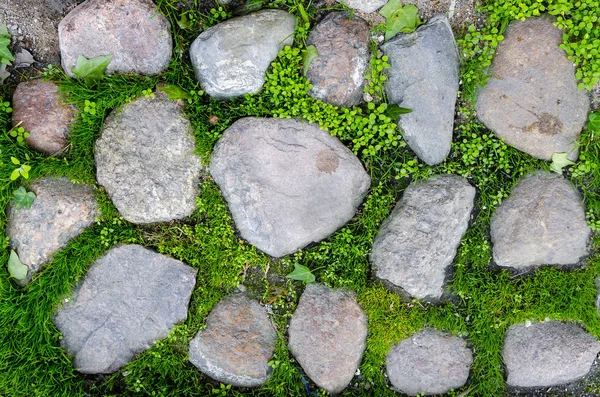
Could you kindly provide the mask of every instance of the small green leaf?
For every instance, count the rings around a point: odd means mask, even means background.
[[[31,169],[31,167],[25,164],[23,164],[20,169],[20,174],[26,179],[30,178],[29,177],[29,172]]]
[[[19,165],[20,163],[20,162],[17,158],[13,157],[11,157],[11,162],[16,165]]]
[[[389,117],[393,120],[396,120],[400,115],[405,114],[412,113],[412,109],[405,108],[398,106],[400,105],[393,104],[392,105],[388,105],[388,106],[385,112],[385,115]]]
[[[8,270],[11,276],[18,280],[24,280],[27,276],[28,268],[20,260],[17,254],[14,250],[11,250],[10,256],[8,262]]]
[[[313,59],[319,56],[319,54],[317,48],[313,45],[311,45],[306,47],[304,51],[303,58],[303,72],[306,77],[306,75],[308,70]]]
[[[104,73],[112,59],[112,55],[104,56],[100,56],[88,59],[81,54],[79,54],[75,66],[72,70],[73,74],[80,78],[84,79],[85,83],[89,85],[104,77]]]
[[[16,168],[18,169],[13,170],[10,176],[10,180],[13,181],[19,178],[20,174],[20,168]]]
[[[590,131],[600,132],[600,112],[594,112],[589,115],[589,121],[587,125],[587,129],[592,130]]]
[[[168,95],[168,99],[170,100],[187,99],[191,98],[191,95],[186,91],[178,86],[170,84],[162,87],[159,87],[159,90],[164,92]]]
[[[310,270],[310,269],[302,265],[294,264],[295,269],[285,277],[295,280],[302,281],[308,284],[315,281],[315,277]]]
[[[187,13],[184,13],[180,16],[182,17],[178,20],[177,21],[177,25],[182,29],[187,29],[191,27],[191,25],[187,16]]]
[[[385,39],[386,41],[390,39],[400,32],[405,33],[410,33],[423,23],[418,14],[418,8],[411,4],[402,7],[400,0],[389,0],[387,4],[378,12],[386,18],[385,31]]]
[[[29,209],[37,196],[32,192],[27,192],[24,187],[21,186],[13,192],[13,198],[15,206],[14,208],[18,210],[25,207]]]
[[[562,169],[567,166],[575,164],[575,163],[567,159],[567,157],[568,153],[553,153],[552,158],[551,170],[557,173],[562,174]]]
[[[297,6],[297,7],[301,17],[303,20],[305,24],[310,24],[309,18],[307,13],[302,3],[298,1]]]

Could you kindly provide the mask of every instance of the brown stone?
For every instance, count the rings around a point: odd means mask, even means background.
[[[189,361],[207,375],[220,382],[241,387],[253,387],[263,385],[268,379],[272,369],[267,365],[273,353],[277,336],[272,324],[263,307],[257,302],[242,295],[234,295],[219,302],[208,316],[206,329],[199,332],[189,345]]]
[[[333,12],[326,16],[314,29],[308,37],[307,45],[315,45],[320,56],[313,59],[307,72],[307,78],[313,87],[308,95],[330,104],[346,107],[359,104],[362,100],[364,83],[364,77],[369,61],[369,26],[365,21],[357,17],[349,19],[348,14],[343,12]]]
[[[30,147],[41,152],[49,154],[55,154],[63,150],[67,144],[67,138],[76,113],[75,107],[67,104],[61,100],[57,84],[39,79],[21,83],[17,87],[13,96],[13,109],[12,118],[14,127],[19,124],[31,135],[26,140]]]

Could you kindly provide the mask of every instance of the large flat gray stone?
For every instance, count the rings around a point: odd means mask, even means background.
[[[187,307],[195,283],[196,270],[176,260],[136,245],[125,245],[111,249],[91,267],[83,281],[74,291],[68,302],[54,316],[55,325],[63,335],[61,346],[74,356],[74,364],[78,371],[89,374],[112,373],[131,361],[135,355],[149,348],[154,341],[167,337],[173,326],[187,318]]]
[[[467,229],[474,203],[476,190],[464,178],[454,175],[440,175],[423,182],[414,183],[409,186],[389,217],[382,225],[374,242],[370,259],[373,265],[375,277],[394,289],[399,288],[403,292],[420,299],[436,301],[442,298],[448,271],[456,254],[461,239]]]
[[[244,16],[230,19],[212,27],[200,34],[192,44],[190,48],[190,55],[196,76],[205,92],[215,99],[226,99],[259,92],[263,85],[266,71],[281,49],[288,45],[293,45],[296,18],[283,10],[266,9]]]
[[[313,242],[317,242],[329,236],[353,217],[370,185],[370,178],[356,156],[337,139],[316,125],[292,119],[249,118],[239,119],[227,129],[216,145],[211,160],[210,172],[225,198],[241,236],[259,249],[274,257],[280,257],[294,252]]]
[[[385,87],[389,102],[412,110],[412,113],[401,115],[398,119],[398,125],[404,133],[404,139],[419,158],[429,165],[434,165],[443,161],[449,153],[452,139],[456,99],[459,86],[459,58],[456,43],[450,25],[445,17],[438,16],[433,18],[426,24],[409,34],[399,34],[380,47],[389,58],[390,68],[388,72],[389,77]]]

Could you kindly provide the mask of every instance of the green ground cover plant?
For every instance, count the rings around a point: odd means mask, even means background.
[[[262,5],[284,8],[298,16],[296,45],[283,49],[268,71],[265,86],[259,94],[230,101],[214,101],[204,95],[184,54],[200,31],[232,15],[225,9],[203,9],[198,1],[157,0],[160,9],[171,21],[175,45],[173,61],[167,71],[158,76],[115,75],[86,84],[84,80],[70,79],[56,67],[46,68],[44,77],[58,82],[66,100],[81,109],[64,156],[46,156],[30,150],[10,135],[10,87],[0,87],[0,208],[5,208],[14,197],[13,192],[28,187],[28,182],[47,175],[62,176],[93,185],[95,181],[93,147],[107,113],[138,97],[161,89],[175,100],[185,101],[187,114],[194,128],[198,153],[207,165],[214,144],[232,122],[243,116],[298,117],[320,124],[352,149],[363,162],[372,179],[372,188],[356,216],[343,228],[320,243],[277,261],[271,259],[240,239],[219,189],[208,175],[203,178],[194,214],[183,221],[147,226],[133,225],[123,219],[100,187],[96,191],[102,214],[84,233],[61,250],[27,288],[20,288],[10,279],[8,265],[0,268],[0,396],[242,396],[291,396],[322,395],[304,374],[286,347],[286,325],[294,311],[305,283],[288,276],[307,267],[318,282],[354,290],[369,319],[369,337],[359,374],[342,396],[394,396],[385,379],[385,357],[391,346],[426,325],[467,337],[475,357],[469,384],[450,396],[501,396],[505,391],[501,354],[503,336],[510,323],[547,318],[580,322],[587,330],[600,339],[600,321],[595,306],[600,265],[598,230],[600,226],[600,143],[595,115],[579,140],[580,158],[561,170],[584,195],[589,225],[596,231],[587,266],[569,272],[546,268],[518,278],[491,265],[490,216],[522,176],[536,169],[550,169],[550,163],[537,160],[506,145],[476,119],[472,100],[478,86],[485,82],[485,70],[508,21],[548,11],[564,18],[556,21],[565,32],[565,46],[573,44],[571,57],[578,65],[582,87],[588,87],[598,76],[598,52],[576,50],[598,36],[598,0],[566,1],[491,0],[482,5],[488,20],[484,27],[470,27],[458,35],[463,62],[461,74],[462,84],[451,153],[444,163],[431,168],[417,159],[402,139],[383,92],[387,59],[374,50],[366,90],[375,100],[367,105],[346,109],[328,105],[306,96],[310,87],[303,74],[304,41],[317,12],[309,3],[287,0],[264,1]],[[59,347],[61,335],[52,323],[52,315],[77,282],[84,277],[89,265],[114,245],[126,243],[140,244],[183,261],[199,271],[186,322],[115,374],[88,378],[75,371],[67,354]],[[368,255],[380,225],[410,182],[441,173],[464,175],[478,191],[474,218],[460,245],[449,286],[454,299],[435,307],[416,300],[407,302],[372,280]],[[187,362],[187,344],[205,324],[206,316],[217,302],[243,284],[248,293],[271,308],[279,337],[271,365],[274,374],[264,387],[252,390],[231,388],[208,379]],[[8,264],[11,251],[7,237],[0,238],[0,264]],[[583,387],[586,391],[600,393],[600,380],[592,376]],[[14,169],[26,163],[29,175],[10,180]],[[0,210],[0,235],[5,236],[6,214]]]

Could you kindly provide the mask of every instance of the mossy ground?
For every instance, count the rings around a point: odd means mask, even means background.
[[[69,148],[62,156],[49,157],[32,152],[8,137],[9,115],[0,109],[0,208],[7,207],[14,189],[44,175],[63,176],[90,184],[95,183],[93,144],[108,113],[162,83],[175,84],[192,93],[185,109],[195,129],[198,153],[206,164],[218,136],[236,119],[249,115],[273,117],[302,117],[319,123],[356,151],[373,179],[371,191],[355,217],[347,225],[325,241],[276,262],[240,240],[218,188],[206,175],[194,214],[184,221],[150,226],[135,226],[122,219],[102,189],[97,189],[103,217],[60,251],[27,288],[21,289],[12,282],[4,265],[0,271],[0,396],[204,396],[208,395],[289,396],[322,395],[303,374],[286,347],[286,328],[304,284],[284,278],[297,263],[310,267],[320,283],[354,290],[369,319],[369,337],[360,372],[343,396],[394,396],[385,379],[385,356],[391,346],[426,325],[467,337],[476,357],[468,385],[450,395],[499,396],[506,393],[501,355],[503,335],[510,323],[547,318],[579,322],[600,339],[600,320],[595,308],[596,280],[600,275],[599,237],[595,234],[592,252],[584,268],[568,271],[545,268],[519,278],[492,265],[489,232],[490,216],[522,175],[537,169],[549,169],[549,164],[508,147],[477,121],[472,101],[478,85],[482,84],[493,37],[474,44],[474,29],[456,32],[465,61],[462,66],[462,86],[452,151],[445,163],[431,168],[416,159],[403,142],[384,106],[364,106],[347,110],[326,105],[307,97],[308,84],[302,76],[301,50],[285,49],[270,69],[264,89],[259,95],[222,103],[201,95],[185,52],[200,29],[230,16],[227,12],[202,15],[191,1],[185,7],[173,0],[158,0],[160,10],[171,20],[175,41],[174,59],[169,69],[157,77],[113,76],[91,88],[67,78],[59,71],[46,71],[46,76],[60,83],[66,99],[84,110],[86,100],[96,105],[96,112],[82,111],[71,136]],[[158,342],[115,375],[86,377],[75,371],[67,354],[59,347],[60,335],[52,323],[52,315],[93,261],[111,247],[121,243],[138,243],[183,261],[199,271],[186,322],[176,327],[169,338]],[[457,173],[467,178],[478,190],[475,217],[459,248],[449,288],[455,298],[437,307],[417,301],[406,302],[371,279],[368,253],[380,224],[386,218],[409,182],[440,173]],[[233,292],[241,284],[262,303],[270,305],[280,338],[272,361],[273,375],[265,387],[252,390],[229,388],[208,379],[187,362],[187,344],[202,326],[209,311],[221,298]],[[582,135],[580,161],[565,173],[584,196],[590,222],[597,232],[600,225],[600,143],[594,131],[585,130]],[[30,179],[10,182],[11,156],[32,166]],[[300,5],[278,0],[269,4],[286,8],[299,16],[297,48],[301,48],[306,31]],[[482,30],[498,36],[510,18],[517,17],[499,6],[509,19],[493,17]],[[583,387],[592,393],[600,392],[600,380],[591,377]],[[8,261],[9,240],[1,239],[0,264]],[[381,73],[374,72],[370,90],[381,94]],[[6,214],[0,211],[0,234],[5,235]],[[13,87],[3,87],[1,96],[9,99]],[[385,66],[385,60],[373,58],[374,67]],[[309,19],[316,11],[305,3]]]

